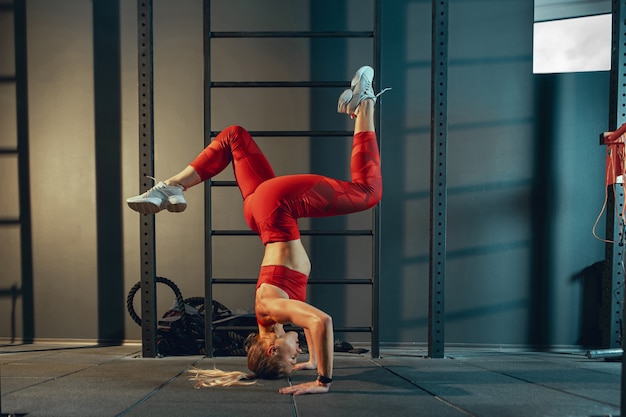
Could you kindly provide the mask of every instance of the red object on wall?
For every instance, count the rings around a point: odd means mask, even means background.
[[[617,178],[624,175],[626,170],[626,165],[624,147],[626,139],[626,123],[614,132],[605,132],[600,135],[600,144],[607,145],[606,156],[606,186],[618,183]]]

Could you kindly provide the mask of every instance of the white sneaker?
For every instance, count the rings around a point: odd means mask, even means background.
[[[132,197],[127,199],[128,206],[135,211],[144,214],[154,214],[166,208],[169,212],[181,212],[185,210],[187,206],[183,193],[184,188],[179,185],[167,185],[161,181],[144,193],[138,196]]]
[[[340,113],[346,113],[352,117],[356,117],[361,102],[366,99],[371,99],[375,102],[378,96],[390,89],[388,87],[377,94],[374,94],[372,83],[374,76],[374,70],[369,66],[363,66],[356,72],[351,82],[351,88],[344,91],[339,97],[337,111]]]

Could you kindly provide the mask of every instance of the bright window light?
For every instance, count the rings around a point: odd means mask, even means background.
[[[542,22],[534,24],[533,73],[552,73],[575,72],[604,71],[610,70],[611,62],[611,14],[586,17]]]

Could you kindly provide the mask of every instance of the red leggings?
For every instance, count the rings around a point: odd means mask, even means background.
[[[343,181],[319,175],[309,174],[291,175],[276,177],[267,159],[247,131],[239,126],[231,126],[222,131],[190,164],[204,181],[218,174],[232,161],[235,177],[244,200],[244,216],[251,229],[259,234],[263,243],[294,240],[300,237],[297,222],[298,217],[321,217],[353,213],[371,208],[379,202],[382,196],[382,180],[378,147],[375,132],[371,131],[354,134],[350,167],[352,181]]]

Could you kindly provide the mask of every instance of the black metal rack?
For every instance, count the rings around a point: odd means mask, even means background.
[[[286,81],[230,82],[213,82],[211,76],[211,41],[215,39],[237,38],[370,38],[373,42],[374,67],[379,70],[381,56],[380,29],[381,0],[374,0],[374,14],[373,31],[291,32],[211,32],[210,0],[203,0],[204,110],[204,145],[208,145],[217,132],[211,130],[211,90],[217,88],[326,88],[349,87],[349,82]],[[140,189],[150,188],[146,178],[154,176],[153,63],[152,0],[138,0],[138,61]],[[140,226],[142,349],[144,357],[156,357],[156,273],[155,250],[155,223],[153,215],[142,215]],[[367,230],[339,230],[331,231],[303,230],[301,235],[350,236],[372,236],[372,279],[326,280],[310,280],[309,284],[352,285],[369,285],[372,290],[372,326],[334,328],[338,332],[371,332],[371,351],[373,357],[379,357],[379,284],[378,280],[380,265],[380,204],[373,209],[372,228]],[[213,300],[213,284],[254,284],[257,278],[223,279],[214,277],[212,261],[213,239],[219,236],[246,236],[254,234],[247,230],[214,230],[212,226],[211,205],[211,191],[213,187],[236,187],[235,181],[206,181],[205,186],[205,253],[205,300]],[[254,137],[329,137],[352,136],[353,131],[270,131],[252,132]],[[213,335],[212,310],[207,308],[205,335]],[[213,351],[213,337],[207,337],[205,343],[206,354],[210,356]],[[376,115],[376,125],[380,126],[380,108]]]
[[[211,131],[211,90],[218,88],[327,88],[348,87],[350,83],[344,82],[289,81],[243,81],[213,82],[211,76],[211,41],[215,39],[240,38],[368,38],[373,40],[374,67],[380,68],[381,47],[379,38],[380,26],[381,0],[375,0],[373,30],[366,31],[251,31],[215,32],[211,30],[210,0],[204,0],[204,63],[205,147],[219,132]],[[309,280],[309,284],[340,285],[369,285],[372,290],[372,318],[370,326],[360,327],[336,327],[335,332],[362,332],[371,334],[371,352],[373,357],[379,357],[379,333],[378,326],[379,304],[379,239],[380,205],[373,210],[372,228],[367,230],[336,230],[330,231],[304,230],[300,233],[305,236],[372,236],[372,258],[373,262],[372,277],[368,279],[339,279]],[[205,246],[207,255],[205,259],[205,300],[213,300],[213,285],[218,284],[256,284],[256,278],[237,279],[229,278],[214,278],[212,261],[213,239],[220,236],[245,236],[254,235],[250,230],[214,230],[212,220],[212,187],[232,187],[238,185],[233,181],[214,181],[210,180],[205,183]],[[353,132],[343,131],[259,131],[250,133],[254,137],[299,137],[352,136]],[[211,311],[207,308],[205,335],[213,335]],[[211,357],[213,350],[213,339],[207,336],[205,347],[206,354]],[[380,111],[377,116],[380,119]]]

